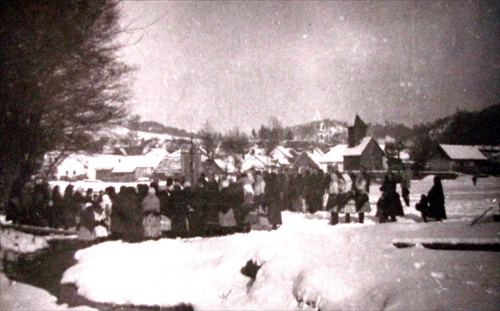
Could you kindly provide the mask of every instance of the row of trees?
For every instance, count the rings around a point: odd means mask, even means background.
[[[115,39],[122,31],[118,23],[118,0],[70,0],[64,1],[40,0],[10,1],[0,9],[0,69],[0,164],[0,181],[3,203],[13,195],[18,195],[41,165],[46,154],[57,149],[60,158],[73,151],[90,149],[93,143],[93,134],[104,126],[119,122],[128,113],[125,104],[128,97],[128,79],[131,68],[116,57],[120,46]]]

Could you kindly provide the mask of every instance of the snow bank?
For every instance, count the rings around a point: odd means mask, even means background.
[[[12,251],[19,254],[33,253],[48,247],[49,245],[46,238],[29,234],[24,233],[13,229],[2,228],[0,236],[0,249],[3,252],[8,251]]]
[[[0,286],[1,290],[0,299],[0,309],[5,310],[97,310],[86,306],[82,306],[69,308],[67,304],[57,304],[57,298],[46,291],[32,286],[14,281],[7,278],[4,273],[0,273]]]
[[[411,190],[411,207],[405,207],[405,217],[399,218],[397,223],[375,224],[374,210],[367,216],[364,224],[342,224],[333,227],[328,225],[328,212],[319,212],[313,215],[287,212],[283,213],[283,226],[276,231],[255,231],[223,237],[150,241],[137,244],[118,242],[107,242],[75,253],[78,264],[64,272],[62,283],[77,285],[79,294],[91,300],[106,303],[170,306],[190,302],[198,310],[294,310],[305,307],[324,309],[391,309],[395,310],[497,309],[500,298],[500,264],[497,253],[478,251],[444,251],[415,247],[398,249],[393,244],[394,240],[423,241],[472,241],[497,240],[500,232],[500,223],[481,221],[470,227],[469,221],[499,198],[498,179],[482,179],[475,188],[471,180],[460,179],[443,181],[449,220],[444,222],[422,223],[414,205],[422,193],[426,193],[432,185],[425,181],[414,181]],[[250,259],[261,266],[254,280],[243,275],[240,270]],[[374,185],[369,198],[373,205],[379,197],[378,187]]]
[[[293,310],[303,305],[325,309],[494,309],[500,298],[498,287],[500,276],[497,253],[436,251],[420,248],[396,249],[391,242],[398,237],[410,239],[438,237],[445,239],[460,238],[464,239],[495,238],[500,228],[498,224],[491,223],[472,227],[460,222],[427,224],[386,224],[374,226],[347,225],[335,227],[324,226],[322,233],[297,231],[284,227],[276,232],[254,232],[218,238],[182,240],[164,240],[135,244],[108,242],[77,252],[76,257],[79,263],[66,271],[61,282],[77,284],[79,294],[98,302],[168,306],[190,302],[197,309],[238,309]],[[249,259],[262,265],[254,282],[239,272]],[[284,220],[295,217],[286,212]]]

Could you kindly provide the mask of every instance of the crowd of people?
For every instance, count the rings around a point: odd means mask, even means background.
[[[330,211],[330,225],[339,224],[339,214],[345,214],[345,222],[351,222],[351,214],[358,214],[358,221],[363,224],[366,213],[371,211],[369,195],[372,176],[365,170],[358,172],[342,172],[330,166],[327,173],[317,170],[307,170],[303,172],[277,171],[264,172],[254,171],[238,175],[227,175],[208,178],[203,173],[194,186],[180,179],[169,178],[165,186],[160,187],[158,183],[140,184],[136,187],[124,186],[117,190],[112,186],[96,193],[92,189],[74,188],[73,184],[68,185],[62,194],[58,184],[50,191],[48,185],[37,185],[31,190],[26,186],[20,196],[12,198],[7,209],[7,219],[16,223],[67,229],[77,227],[81,241],[99,241],[107,239],[119,239],[132,242],[159,238],[166,235],[180,237],[223,235],[238,232],[247,232],[258,223],[268,225],[270,230],[276,229],[282,224],[281,211],[285,210],[314,213],[320,210]],[[398,216],[404,216],[401,198],[396,189],[398,182],[401,186],[403,202],[409,207],[409,194],[411,183],[411,175],[404,172],[397,176],[388,170],[380,187],[381,195],[376,204],[376,216],[380,223],[396,221]],[[440,180],[437,176],[433,187],[416,206],[425,222],[430,218],[445,219],[444,197]],[[170,228],[165,228],[161,217],[169,219]]]

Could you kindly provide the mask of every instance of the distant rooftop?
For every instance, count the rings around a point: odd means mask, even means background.
[[[440,144],[440,146],[450,159],[455,160],[488,160],[479,150],[478,146],[462,145],[456,145]]]

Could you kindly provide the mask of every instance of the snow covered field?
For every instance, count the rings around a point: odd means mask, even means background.
[[[500,193],[500,178],[480,178],[477,186],[473,186],[469,176],[443,181],[448,219],[442,223],[422,223],[414,206],[422,193],[426,193],[432,185],[432,176],[412,183],[411,206],[405,208],[406,216],[398,219],[398,223],[376,224],[374,204],[380,195],[377,184],[372,186],[370,197],[373,207],[364,224],[358,224],[356,215],[350,224],[342,223],[334,227],[328,225],[328,213],[320,212],[313,215],[288,212],[283,212],[283,226],[276,231],[255,231],[223,237],[150,241],[131,245],[120,241],[103,243],[77,252],[75,256],[79,263],[66,271],[61,282],[65,284],[76,284],[79,294],[93,301],[107,303],[170,306],[185,303],[192,304],[196,310],[293,310],[302,308],[335,309],[378,309],[407,310],[480,309],[491,310],[500,308],[500,263],[497,252],[432,250],[419,246],[398,249],[392,245],[396,239],[414,240],[423,239],[457,241],[461,239],[474,239],[500,242],[500,224],[493,222],[490,214],[473,226],[468,225],[473,218],[492,205],[497,212]],[[239,271],[250,260],[261,266],[254,281]]]

